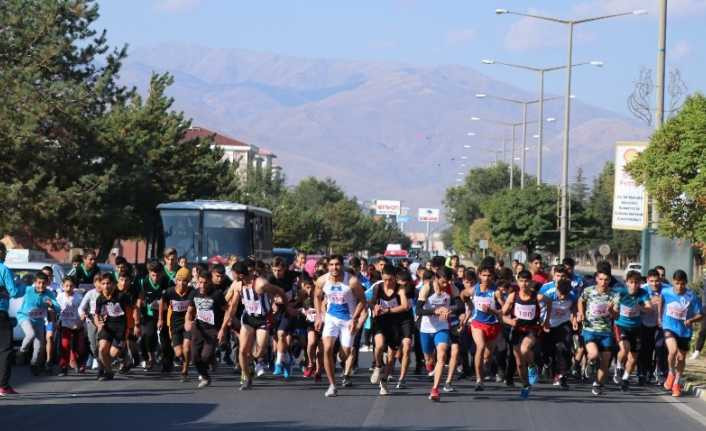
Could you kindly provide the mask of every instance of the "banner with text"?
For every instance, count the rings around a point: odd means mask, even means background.
[[[440,218],[440,210],[435,208],[418,208],[418,222],[439,222]]]
[[[401,202],[392,200],[376,200],[375,207],[376,215],[386,215],[399,216],[401,211]]]
[[[624,169],[626,165],[637,157],[647,146],[647,142],[616,142],[616,148],[614,192],[612,225],[613,229],[626,230],[642,230],[646,228],[648,223],[648,203],[647,194],[643,186],[638,185]]]

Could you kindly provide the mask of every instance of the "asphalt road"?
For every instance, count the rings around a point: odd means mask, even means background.
[[[652,388],[635,388],[625,395],[612,386],[601,398],[592,397],[588,386],[572,386],[572,390],[564,391],[546,384],[536,386],[529,401],[519,400],[518,390],[490,383],[482,394],[473,392],[471,381],[458,381],[456,394],[443,394],[440,404],[426,399],[430,385],[426,377],[416,376],[410,380],[410,388],[382,398],[369,382],[369,372],[360,372],[354,377],[354,388],[340,389],[338,398],[324,399],[325,384],[297,378],[284,382],[270,376],[257,380],[252,392],[237,391],[238,377],[224,368],[216,372],[212,386],[202,390],[196,390],[196,380],[181,384],[176,376],[162,377],[136,370],[128,376],[118,376],[114,382],[97,382],[92,375],[60,377],[48,376],[32,377],[25,366],[14,369],[13,384],[21,395],[0,399],[0,422],[3,430],[99,431],[118,430],[267,430],[283,429],[312,430],[355,430],[367,428],[382,430],[414,429],[477,430],[562,430],[669,431],[706,429],[706,402],[690,397],[675,400]]]

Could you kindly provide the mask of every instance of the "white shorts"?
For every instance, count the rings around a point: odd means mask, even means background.
[[[353,341],[353,337],[350,331],[350,327],[351,319],[343,320],[326,313],[324,319],[324,325],[322,333],[322,337],[330,337],[339,338],[341,346],[345,348],[349,348],[352,347]]]

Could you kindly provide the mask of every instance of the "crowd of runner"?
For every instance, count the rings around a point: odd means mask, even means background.
[[[593,276],[586,279],[574,272],[575,261],[568,258],[545,274],[540,255],[530,257],[528,270],[518,261],[508,267],[488,257],[475,268],[461,266],[457,258],[435,257],[422,265],[404,260],[396,267],[380,256],[371,264],[364,258],[333,255],[318,261],[313,272],[306,271],[306,255],[299,255],[292,266],[275,257],[270,265],[249,259],[230,264],[190,265],[172,249],[165,250],[163,261],[150,261],[145,268],[133,268],[123,257],[117,257],[113,273],[101,273],[91,252],[80,258],[60,286],[52,285],[51,266],[43,269],[29,286],[15,286],[10,272],[3,264],[5,250],[0,244],[0,395],[15,394],[9,383],[12,360],[12,328],[7,312],[9,298],[25,297],[16,319],[25,335],[14,363],[29,363],[33,375],[95,371],[99,381],[111,381],[117,373],[126,375],[155,369],[163,373],[177,373],[183,382],[191,382],[194,369],[201,389],[210,385],[217,365],[231,367],[240,375],[240,390],[248,390],[267,373],[285,380],[296,376],[328,383],[325,397],[337,396],[338,388],[352,386],[360,351],[372,351],[371,382],[383,396],[407,387],[410,374],[427,375],[431,382],[429,398],[438,402],[442,392],[455,392],[454,382],[465,377],[475,381],[474,391],[484,391],[487,380],[519,388],[521,398],[529,398],[532,387],[542,379],[566,390],[570,383],[589,383],[593,395],[600,396],[611,379],[621,391],[628,391],[631,383],[659,385],[676,397],[681,396],[685,363],[695,323],[702,319],[702,300],[687,285],[687,274],[679,269],[667,280],[663,268],[649,269],[646,278],[634,270],[625,274],[624,283],[614,277],[609,262],[598,262]],[[696,355],[702,347],[706,331],[702,329]]]

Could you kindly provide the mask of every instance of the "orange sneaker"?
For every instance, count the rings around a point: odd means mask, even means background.
[[[682,391],[682,385],[679,383],[675,383],[672,387],[672,396],[675,397],[681,397]]]
[[[672,388],[674,384],[675,378],[675,374],[671,372],[669,372],[667,377],[663,386],[665,390],[669,391],[673,389]]]

